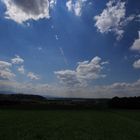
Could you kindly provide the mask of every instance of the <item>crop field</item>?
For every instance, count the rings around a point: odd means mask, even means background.
[[[87,110],[45,110],[0,110],[0,140],[140,140],[140,111],[136,110],[104,110],[106,111]]]

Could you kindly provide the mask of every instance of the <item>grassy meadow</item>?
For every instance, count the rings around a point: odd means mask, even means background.
[[[136,110],[110,110],[106,111],[86,110],[31,110],[0,110],[0,140],[140,140],[140,111]]]

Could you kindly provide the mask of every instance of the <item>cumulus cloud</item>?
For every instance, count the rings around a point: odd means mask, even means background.
[[[4,61],[0,61],[0,69],[6,69],[12,66],[12,64],[8,62]]]
[[[94,87],[94,89],[98,95],[98,97],[112,97],[117,96],[122,97],[126,96],[124,97],[129,96],[140,96],[140,80],[135,81],[137,82],[130,83],[122,82],[114,83],[110,85],[98,86]]]
[[[0,61],[0,79],[12,80],[11,79],[16,76],[15,75],[14,72],[13,74],[10,68],[12,67],[12,64],[8,62],[4,61]]]
[[[110,1],[106,4],[106,9],[103,10],[101,14],[94,17],[94,18],[96,21],[95,25],[101,33],[104,33],[113,32],[117,35],[117,39],[118,39],[122,38],[124,31],[122,28],[124,20],[126,24],[125,16],[126,14],[125,2],[121,2],[120,0],[119,1],[113,0]],[[130,20],[129,18],[128,20]]]
[[[10,91],[18,93],[37,94],[39,94],[54,97],[74,97],[93,98],[105,98],[117,96],[121,97],[132,96],[140,96],[140,80],[138,80],[132,83],[121,82],[110,84],[112,85],[104,85],[88,87],[70,88],[61,87],[57,85],[42,84],[24,83],[17,82],[13,81],[13,82],[8,81],[0,80],[0,91]]]
[[[39,80],[40,78],[40,76],[36,74],[32,73],[34,72],[29,72],[27,75],[27,77],[31,79],[32,80]]]
[[[51,1],[47,0],[2,0],[6,7],[6,13],[5,11],[6,18],[13,20],[18,23],[20,23],[20,24],[29,20],[37,20],[45,18],[49,18],[50,16],[49,11],[50,13],[50,8],[53,8],[55,3],[56,3],[56,0],[49,0]]]
[[[61,83],[69,87],[71,87],[82,86],[80,85],[84,86],[80,79],[78,79],[76,71],[68,70],[64,70],[60,71],[56,71],[55,74],[56,74],[58,79],[59,79]]]
[[[134,40],[134,41],[131,47],[130,46],[130,50],[137,51],[140,53],[140,31],[138,31],[138,38]],[[133,66],[135,69],[139,69],[140,67],[140,59],[136,60],[133,64]],[[136,56],[138,56],[137,54]]]
[[[111,98],[116,96],[123,97],[136,96],[140,96],[140,80],[138,80],[136,81],[131,83],[123,82],[119,82],[108,85],[98,85],[94,86],[94,85],[91,87],[84,87],[76,88],[72,88],[68,91],[66,92],[68,93],[72,96],[70,97],[80,97],[97,98]]]
[[[138,39],[136,39],[130,49],[132,50],[139,51],[140,53],[140,30],[138,33]]]
[[[106,63],[103,63],[101,58],[97,56],[95,57],[90,61],[87,61],[79,62],[77,67],[76,70],[67,70],[57,71],[54,73],[58,76],[57,77],[60,81],[62,83],[69,87],[77,87],[81,86],[82,87],[86,86],[89,81],[101,78],[103,78],[107,75],[101,73],[101,71],[102,71],[104,67],[102,66]]]
[[[100,61],[103,60],[99,57],[97,56],[95,57],[90,61],[79,62],[77,67],[76,70],[77,73],[79,78],[84,79],[88,79],[86,80],[91,79],[91,80],[93,79],[97,79],[103,77],[105,77],[105,75],[100,73],[103,68],[102,64],[103,66],[105,63]]]
[[[68,11],[72,12],[77,16],[81,16],[82,12],[82,10],[84,3],[88,0],[75,0],[77,1],[72,0],[68,0],[66,3],[66,4]]]
[[[50,3],[50,8],[54,8],[57,2],[57,0],[50,0],[50,1],[49,5]]]
[[[35,84],[31,83],[21,82],[12,81],[12,82],[4,80],[0,80],[0,91],[4,91],[7,92],[5,91],[9,92],[9,91],[17,93],[21,93],[34,94],[43,94],[41,95],[45,94],[50,93],[50,96],[52,92],[55,91],[54,87],[53,89],[51,85],[45,84]]]
[[[19,67],[17,68],[19,69],[17,69],[19,73],[24,74],[25,74],[25,70],[23,65]]]
[[[10,66],[14,65],[12,66],[17,65],[19,66],[16,66],[17,70],[20,74],[24,74],[25,75],[32,80],[39,80],[40,78],[40,76],[32,72],[28,72],[27,69],[25,73],[25,71],[24,64],[23,66],[24,61],[25,60],[18,55],[16,55],[14,56],[16,57],[11,59],[11,65],[9,62]]]
[[[24,59],[17,55],[16,54],[15,58],[11,59],[12,64],[22,64],[24,61]]]
[[[140,69],[140,59],[137,60],[133,63],[133,67],[137,69]]]

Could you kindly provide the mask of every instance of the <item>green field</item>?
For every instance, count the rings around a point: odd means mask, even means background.
[[[102,111],[82,110],[75,111],[73,110],[61,110],[37,111],[31,110],[33,111],[13,110],[0,110],[0,140],[140,140],[140,111],[131,111],[127,110],[127,111]]]

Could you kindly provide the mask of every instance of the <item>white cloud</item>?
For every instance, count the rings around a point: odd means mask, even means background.
[[[23,64],[24,60],[24,59],[17,55],[16,54],[15,58],[11,59],[11,64],[15,64],[13,65],[18,64],[17,70],[19,73],[24,74],[29,78],[32,80],[39,80],[40,78],[40,76],[32,72],[26,72],[25,74],[25,70],[24,65],[19,65],[19,64]],[[42,48],[39,48],[40,51]]]
[[[5,69],[11,67],[13,65],[11,63],[4,61],[0,61],[0,69]]]
[[[66,5],[68,9],[68,11],[72,12],[77,16],[81,16],[82,12],[82,10],[84,3],[88,0],[75,0],[77,1],[72,0],[68,0],[66,3]]]
[[[21,82],[11,81],[13,82],[5,80],[0,80],[0,91],[7,91],[7,92],[9,91],[17,93],[21,93],[34,94],[42,94],[42,95],[49,92],[50,93],[54,90],[56,89],[51,88],[53,87],[47,84],[39,84],[27,83]]]
[[[136,39],[130,49],[133,50],[140,51],[140,30],[138,33],[138,39]]]
[[[10,68],[12,67],[12,64],[8,62],[2,61],[0,61],[0,79],[4,79],[9,80],[13,79],[14,76],[15,78],[15,74],[13,73],[12,72]]]
[[[34,72],[29,72],[27,75],[27,77],[31,79],[32,80],[39,80],[40,78],[40,76],[36,74],[32,73]]]
[[[103,65],[106,64],[101,61],[101,58],[96,56],[97,57],[95,57],[90,61],[79,62],[77,67],[76,70],[67,70],[57,71],[54,73],[58,76],[57,77],[60,81],[62,83],[69,87],[73,87],[86,86],[89,81],[101,78],[103,78],[107,75],[101,73],[101,72],[103,69],[104,68]]]
[[[27,21],[30,20],[37,20],[45,18],[49,18],[50,17],[49,12],[49,7],[52,8],[55,2],[55,0],[51,0],[50,4],[48,0],[2,0],[6,7],[6,13],[5,11],[6,18],[13,20],[18,23],[22,24],[22,23]]]
[[[103,97],[112,97],[117,96],[122,97],[126,96],[124,97],[129,96],[140,96],[140,80],[137,81],[132,83],[121,82],[115,83],[114,83],[110,85],[100,86],[95,87],[94,89],[98,95],[96,96]]]
[[[54,8],[57,2],[57,0],[50,0],[50,8]]]
[[[140,59],[139,59],[133,63],[133,67],[137,69],[140,69]]]
[[[6,70],[0,70],[0,78],[8,80],[14,79],[12,78],[15,77],[15,74],[10,71]]]
[[[88,79],[86,80],[91,79],[91,80],[93,79],[97,79],[103,77],[105,77],[105,75],[100,73],[103,68],[102,63],[104,66],[104,63],[100,61],[103,60],[99,57],[97,56],[95,57],[90,61],[79,62],[78,65],[78,67],[76,69],[77,74],[79,78],[84,79]]]
[[[130,48],[130,50],[137,51],[140,53],[140,31],[138,31],[138,39],[135,39],[135,40]],[[136,69],[140,69],[140,59],[136,60],[133,64],[133,67]],[[139,57],[139,55],[135,55],[135,57]]]
[[[17,55],[16,54],[15,58],[11,59],[12,64],[22,64],[24,61],[24,59]]]
[[[125,18],[126,10],[125,6],[125,2],[121,2],[120,0],[119,1],[113,0],[111,0],[106,4],[107,8],[103,10],[101,14],[94,17],[94,18],[96,21],[95,25],[101,33],[104,33],[113,32],[117,35],[117,39],[118,39],[122,38],[124,31],[122,28],[123,25],[122,25],[125,20],[126,23]]]
[[[17,69],[19,73],[24,74],[25,74],[25,70],[23,65],[19,67],[17,68],[19,69]]]
[[[138,80],[132,83],[121,82],[110,84],[112,85],[104,85],[88,87],[70,88],[60,87],[60,85],[39,84],[27,83],[13,82],[15,81],[9,82],[11,81],[0,80],[0,91],[10,91],[18,93],[37,94],[39,94],[54,97],[77,97],[96,98],[105,98],[117,96],[121,97],[132,96],[140,96],[140,80]]]
[[[140,80],[138,80],[132,83],[123,82],[119,82],[108,85],[96,85],[98,86],[93,85],[92,87],[86,87],[74,88],[74,87],[70,89],[69,88],[67,92],[65,93],[69,94],[65,96],[77,97],[81,97],[96,98],[109,98],[117,96],[121,97],[134,96],[140,96]]]
[[[66,3],[66,5],[68,9],[68,11],[72,11],[73,9],[73,7],[72,0],[68,0]]]
[[[59,79],[61,83],[69,87],[73,87],[84,86],[82,82],[81,82],[79,78],[78,80],[77,73],[75,71],[69,70],[63,70],[61,71],[56,71],[55,74],[56,74],[58,79]]]

